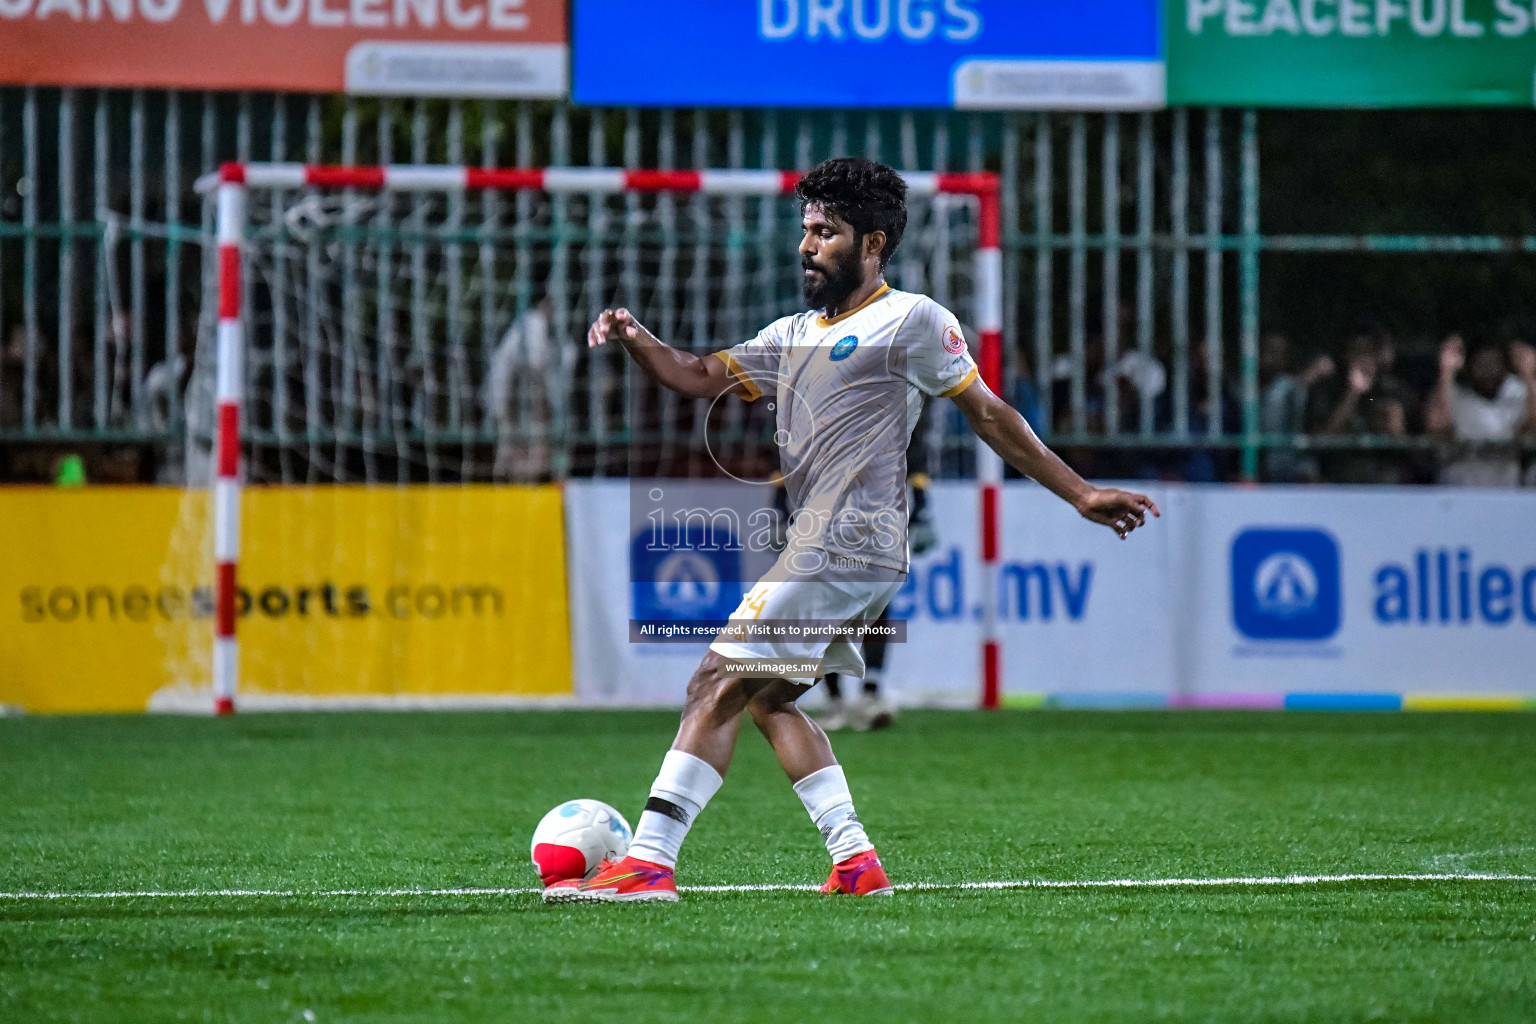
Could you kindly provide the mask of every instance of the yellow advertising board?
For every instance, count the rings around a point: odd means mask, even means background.
[[[561,494],[554,486],[377,487],[261,487],[247,491],[242,504],[239,622],[241,697],[249,703],[306,703],[559,697],[572,694]],[[149,707],[197,707],[207,691],[212,638],[211,551],[207,494],[160,488],[25,489],[0,489],[0,702],[35,712],[144,710]]]

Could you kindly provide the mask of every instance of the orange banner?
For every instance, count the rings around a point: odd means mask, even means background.
[[[0,0],[0,83],[81,86],[298,91],[493,97],[556,98],[567,94],[568,62],[566,0]]]

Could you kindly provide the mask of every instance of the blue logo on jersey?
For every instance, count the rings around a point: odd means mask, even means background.
[[[834,361],[840,361],[846,359],[857,348],[858,340],[857,336],[846,336],[834,344],[829,354],[829,360]]]

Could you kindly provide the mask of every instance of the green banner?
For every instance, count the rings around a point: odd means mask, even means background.
[[[1169,104],[1305,107],[1532,106],[1536,101],[1536,0],[1167,0],[1168,94]]]

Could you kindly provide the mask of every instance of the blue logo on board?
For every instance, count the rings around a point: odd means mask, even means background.
[[[834,344],[829,354],[829,360],[834,361],[840,361],[846,359],[854,351],[858,344],[858,338],[854,336],[846,336]]]
[[[742,599],[740,549],[733,531],[712,532],[696,524],[684,532],[671,525],[662,532],[659,544],[651,529],[642,529],[631,541],[631,587],[635,619],[666,619],[727,618]]]
[[[1234,625],[1246,637],[1258,640],[1324,640],[1337,633],[1341,620],[1340,552],[1336,540],[1325,531],[1314,529],[1249,529],[1236,536],[1231,551],[1232,592]]]

